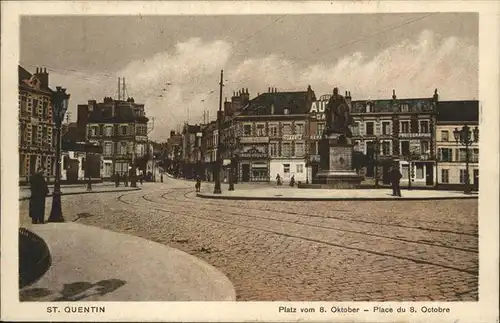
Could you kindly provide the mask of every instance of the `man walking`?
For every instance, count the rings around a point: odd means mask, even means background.
[[[29,215],[31,218],[33,224],[44,224],[45,204],[45,199],[49,192],[47,184],[43,175],[44,169],[43,167],[40,167],[35,174],[32,175],[30,179],[30,187],[31,195],[29,205]]]
[[[402,175],[399,170],[399,167],[395,166],[392,166],[391,173],[391,177],[392,195],[401,197],[400,181],[402,177]]]

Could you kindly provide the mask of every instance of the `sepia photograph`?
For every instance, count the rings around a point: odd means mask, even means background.
[[[9,60],[9,71],[17,70],[16,84],[2,82],[2,97],[7,86],[18,107],[14,113],[12,101],[8,112],[18,123],[7,122],[2,102],[2,127],[11,126],[9,156],[2,150],[2,205],[16,202],[18,214],[10,214],[9,232],[18,231],[18,243],[9,258],[17,272],[15,295],[17,306],[39,305],[39,313],[48,319],[59,317],[90,320],[110,313],[107,303],[160,302],[194,302],[268,302],[277,320],[297,319],[294,313],[319,315],[320,320],[350,319],[363,320],[361,314],[394,315],[393,319],[411,321],[414,314],[430,320],[452,313],[459,318],[457,303],[480,304],[480,257],[488,257],[481,238],[487,218],[498,224],[498,200],[489,210],[480,203],[480,193],[498,193],[498,127],[484,120],[499,114],[489,112],[499,96],[485,97],[481,81],[480,29],[481,13],[440,11],[298,12],[237,12],[238,5],[232,2],[231,13],[144,13],[114,14],[108,11],[53,14],[24,14],[18,16],[18,57]],[[498,251],[486,264],[482,268],[498,278]],[[498,245],[498,227],[488,235],[497,239],[486,243]],[[2,263],[7,239],[2,229]]]

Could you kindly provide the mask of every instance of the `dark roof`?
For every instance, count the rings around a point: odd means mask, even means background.
[[[34,90],[35,90],[35,89],[31,83],[31,81],[34,75],[29,72],[24,68],[22,66],[18,65],[18,85],[27,88]],[[49,88],[47,87],[43,87],[41,83],[40,84],[40,88],[36,89],[37,91],[41,91],[50,93],[54,92]]]
[[[437,107],[437,122],[479,122],[479,102],[476,100],[468,100],[464,101],[442,101],[438,102]]]
[[[23,79],[24,80],[28,79],[29,80],[32,76],[31,72],[30,74],[26,69],[25,70],[22,66],[18,65],[18,78],[19,84],[23,83]]]
[[[289,115],[298,114],[307,114],[310,107],[307,104],[307,91],[302,91],[298,92],[272,92],[264,93],[251,100],[249,104],[244,109],[240,115],[246,116],[253,115],[284,115],[284,108],[289,108]],[[271,113],[271,106],[274,106],[274,113]],[[315,96],[313,91],[313,100],[315,100]]]
[[[65,127],[67,131],[62,135],[62,141],[65,142],[78,142],[85,141],[85,136],[78,132],[76,125],[70,124],[69,127]]]
[[[392,100],[388,99],[382,100],[360,100],[352,101],[351,108],[351,113],[365,113],[367,103],[372,102],[372,112],[376,113],[381,112],[399,112],[399,107],[404,104],[408,104],[408,112],[433,112],[434,107],[433,104],[433,98],[420,98],[418,99],[400,99]]]
[[[136,116],[130,103],[125,104],[121,104],[118,101],[115,105],[115,116],[112,115],[112,109],[113,103],[98,103],[90,113],[88,119],[88,123],[113,123],[130,122],[134,122],[134,120],[141,122],[147,122],[148,118],[146,117]]]

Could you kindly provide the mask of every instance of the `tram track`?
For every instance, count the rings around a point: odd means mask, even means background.
[[[461,232],[451,230],[430,228],[428,227],[417,226],[388,223],[379,222],[359,219],[353,219],[351,218],[347,219],[342,217],[328,216],[314,214],[295,212],[286,211],[278,210],[274,210],[270,208],[258,208],[245,206],[245,209],[249,209],[259,211],[273,212],[293,215],[310,217],[317,218],[333,219],[341,221],[352,222],[357,222],[366,224],[370,224],[387,226],[401,228],[405,228],[414,229],[432,232],[447,233],[460,235],[469,236],[477,238],[479,234],[475,233]],[[196,191],[191,190],[183,194],[186,199],[190,200],[194,203],[197,203],[191,198],[187,195]],[[203,204],[215,205],[213,206],[221,207],[220,203],[208,201],[204,200]],[[345,212],[347,213],[352,211],[346,210],[331,209],[331,211]],[[436,223],[430,221],[420,220],[420,222],[428,223],[432,225]],[[183,200],[168,198],[164,198],[179,201],[183,201]],[[237,206],[224,206],[227,207],[233,207],[238,208]],[[188,189],[186,188],[178,188],[181,189]]]
[[[336,247],[368,253],[379,256],[392,257],[397,259],[409,261],[420,264],[432,265],[473,275],[478,275],[477,270],[472,270],[468,268],[460,268],[448,265],[436,263],[427,260],[419,259],[383,252],[335,243],[313,238],[292,234],[280,232],[270,229],[259,228],[251,225],[245,225],[204,216],[194,215],[187,210],[177,211],[168,210],[157,206],[151,206],[152,209],[162,212],[173,214],[181,214],[185,216],[228,225],[274,234],[286,237],[298,239]],[[333,230],[334,228],[311,225],[289,221],[284,221],[276,219],[255,216],[223,211],[226,215],[235,215],[250,218],[289,223],[294,225],[320,228],[324,230]],[[405,243],[411,243],[421,245],[426,245],[438,248],[444,248],[453,249],[453,247],[448,247],[444,246],[413,241],[404,241],[407,239],[401,239],[358,232],[350,232],[346,230],[338,229],[336,231],[344,231],[348,233],[363,234],[383,239],[387,239],[398,240]],[[138,203],[133,203],[124,199],[128,194],[122,194],[116,199],[120,202],[137,207],[143,207]],[[148,197],[149,194],[145,194],[140,197],[151,203],[164,205],[163,203],[157,202]],[[160,196],[162,198],[179,190],[184,188],[174,188]],[[458,251],[473,253],[478,253],[470,249],[454,248]],[[173,198],[179,203],[184,201]],[[180,207],[188,208],[185,205]],[[184,194],[193,193],[191,191]]]

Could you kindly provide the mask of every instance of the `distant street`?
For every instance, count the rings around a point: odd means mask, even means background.
[[[67,220],[135,235],[177,248],[206,261],[223,272],[234,284],[238,300],[255,301],[287,300],[298,301],[478,301],[478,229],[477,224],[478,200],[414,201],[387,202],[383,201],[308,201],[304,202],[268,201],[236,201],[200,199],[195,196],[194,183],[168,179],[163,183],[146,183],[141,191],[63,196],[63,213]],[[28,201],[21,201],[21,224],[28,223]],[[47,214],[50,209],[50,199],[47,199]],[[227,191],[227,185],[223,184],[222,189]]]

